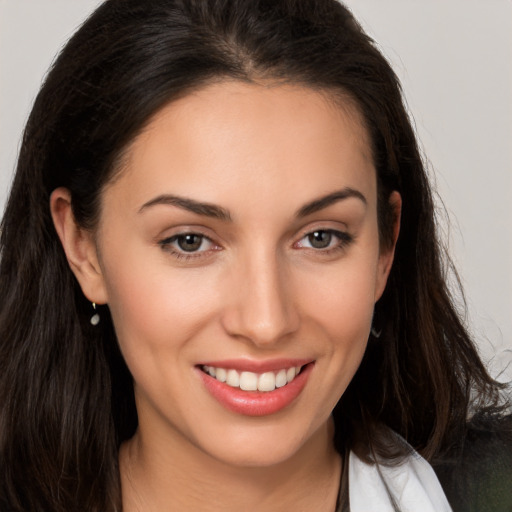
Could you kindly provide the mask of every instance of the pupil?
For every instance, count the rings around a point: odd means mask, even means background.
[[[330,245],[332,238],[332,234],[326,231],[318,231],[311,233],[308,237],[309,241],[312,247],[319,249],[326,248]]]
[[[194,234],[190,234],[188,235],[184,235],[178,238],[178,244],[181,249],[188,252],[193,252],[200,248],[202,241],[202,236]]]

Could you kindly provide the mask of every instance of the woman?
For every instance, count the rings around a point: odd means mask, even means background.
[[[498,386],[487,375],[451,301],[444,278],[445,270],[435,230],[431,193],[395,75],[347,10],[333,0],[231,1],[110,0],[102,4],[65,47],[41,89],[26,127],[15,180],[2,225],[0,340],[2,359],[0,426],[1,510],[262,510],[450,510],[445,492],[455,506],[471,495],[471,488],[459,489],[466,473],[457,464],[469,453],[460,441],[472,436],[484,406],[493,419],[501,410]],[[444,485],[443,490],[426,459],[434,462]],[[451,480],[453,463],[460,478]]]

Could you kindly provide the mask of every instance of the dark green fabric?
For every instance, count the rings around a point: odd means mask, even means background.
[[[442,486],[454,512],[512,512],[512,415],[500,418],[479,415],[469,423],[467,433],[456,449],[441,462],[433,465]]]

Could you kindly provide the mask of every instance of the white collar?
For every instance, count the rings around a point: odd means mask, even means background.
[[[439,482],[431,466],[418,454],[414,452],[410,455],[399,465],[392,467],[381,465],[370,465],[364,462],[351,452],[349,456],[349,500],[351,512],[396,512],[389,497],[390,493],[401,512],[451,512],[451,508]]]

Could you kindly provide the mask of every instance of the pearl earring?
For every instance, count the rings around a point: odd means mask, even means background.
[[[90,323],[94,326],[98,325],[100,321],[100,316],[96,311],[96,302],[95,304],[93,301],[92,306],[95,312],[91,318],[90,319]]]

